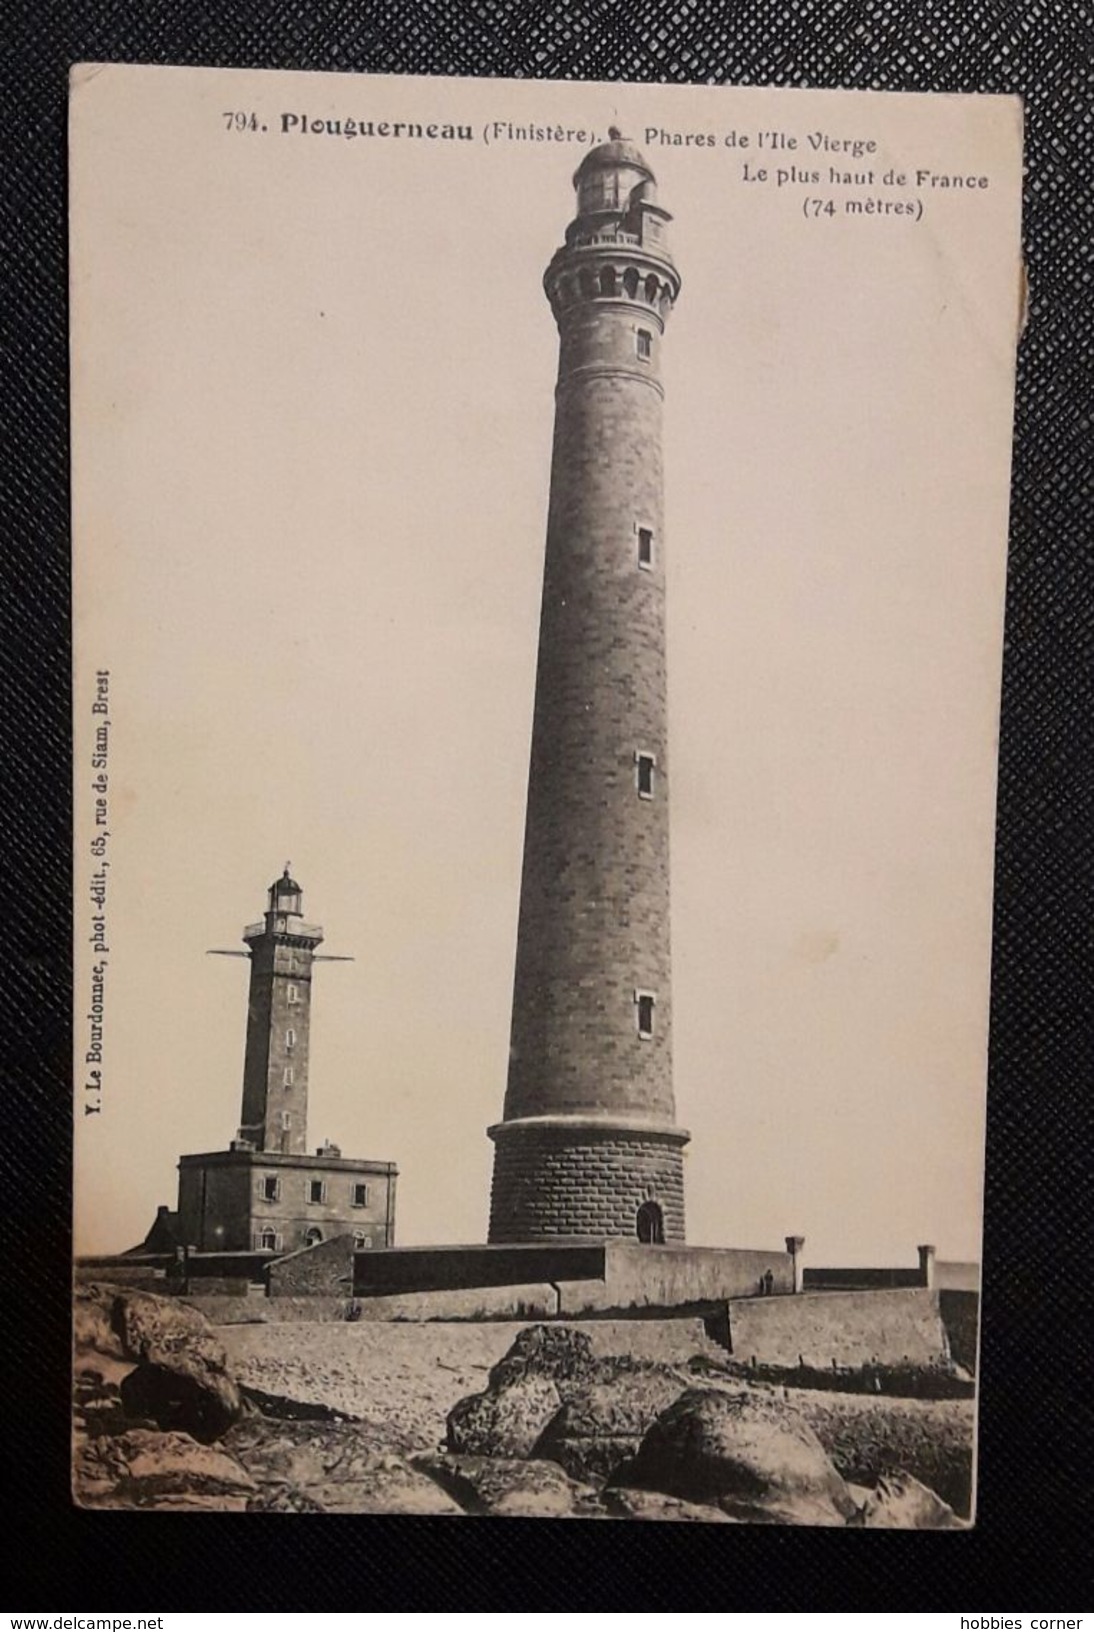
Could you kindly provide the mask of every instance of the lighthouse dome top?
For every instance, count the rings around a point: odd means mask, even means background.
[[[643,200],[654,201],[656,184],[654,174],[637,145],[614,127],[610,128],[608,141],[588,151],[575,173],[573,180],[578,193],[578,213],[618,206],[640,187]]]
[[[267,913],[300,916],[302,912],[302,888],[291,875],[290,867],[287,862],[282,875],[269,886]]]

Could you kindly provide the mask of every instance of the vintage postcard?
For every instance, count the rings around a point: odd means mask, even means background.
[[[84,64],[70,80],[76,831],[75,1500],[86,1507],[473,1514],[933,1528],[971,1524],[994,809],[1014,362],[1020,315],[1021,106],[1009,98],[350,76]]]

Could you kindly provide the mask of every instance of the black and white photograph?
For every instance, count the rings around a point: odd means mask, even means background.
[[[72,70],[69,124],[75,675],[74,1501],[83,1509],[439,1515],[939,1530],[974,1526],[992,880],[1015,356],[1021,327],[1022,105],[1011,97],[427,78],[85,64]]]

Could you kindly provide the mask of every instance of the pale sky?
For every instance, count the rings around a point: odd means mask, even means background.
[[[807,1262],[913,1263],[919,1241],[952,1258],[978,1258],[997,716],[1015,328],[1019,151],[1016,104],[1000,99],[363,78],[111,67],[74,92],[73,242],[78,868],[88,874],[92,670],[111,670],[108,946],[102,1115],[78,1118],[77,1247],[92,1252],[131,1246],[175,1192],[178,1154],[226,1147],[239,1119],[248,965],[205,952],[235,945],[288,858],[330,951],[356,957],[316,972],[308,1142],[399,1163],[399,1244],[484,1240],[492,1153],[484,1128],[500,1116],[504,1090],[558,339],[539,279],[574,210],[570,178],[585,148],[552,142],[483,142],[487,119],[626,128],[655,168],[684,285],[664,346],[676,1105],[693,1137],[685,1166],[690,1241],[767,1248],[804,1233]],[[877,139],[875,184],[855,189],[747,182],[724,134],[772,128]],[[473,143],[280,135],[281,112],[472,123]],[[924,219],[804,215],[811,195],[923,198]],[[894,192],[876,184],[888,166],[990,176],[983,190]],[[83,1068],[91,909],[80,887],[77,908],[77,1061]],[[715,134],[711,149],[642,142],[647,127]],[[255,110],[268,131],[226,132],[224,110]]]

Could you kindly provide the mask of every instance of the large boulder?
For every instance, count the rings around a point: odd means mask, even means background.
[[[655,1421],[646,1434],[633,1461],[620,1471],[612,1483],[664,1492],[692,1502],[715,1504],[729,1516],[755,1522],[842,1526],[858,1512],[855,1504],[812,1429],[801,1417],[770,1393],[743,1389],[739,1391],[697,1389],[686,1392]]]
[[[522,1375],[508,1385],[488,1387],[484,1392],[463,1398],[450,1411],[447,1418],[446,1445],[449,1450],[470,1455],[526,1459],[531,1457],[544,1430],[563,1404],[557,1384],[550,1378],[533,1375]]]
[[[168,1365],[174,1355],[184,1355],[189,1359],[200,1359],[212,1370],[223,1370],[226,1358],[224,1346],[207,1319],[201,1312],[178,1299],[127,1289],[117,1291],[112,1308],[112,1323],[120,1335],[124,1352],[133,1359]]]
[[[415,1465],[433,1479],[468,1513],[512,1517],[580,1517],[601,1516],[594,1489],[570,1478],[559,1466],[550,1461],[439,1454],[417,1456]]]
[[[511,1386],[530,1376],[549,1378],[561,1385],[587,1378],[596,1372],[598,1363],[588,1334],[572,1327],[542,1324],[527,1328],[518,1334],[510,1348],[489,1372],[488,1386],[496,1390]]]
[[[154,1509],[176,1511],[244,1511],[257,1491],[256,1482],[237,1459],[221,1448],[202,1444],[187,1434],[134,1429],[120,1435],[98,1437],[78,1443],[74,1463],[74,1495],[78,1505],[90,1507]]]
[[[141,1361],[120,1384],[120,1396],[127,1418],[149,1418],[163,1429],[184,1431],[203,1443],[211,1443],[221,1437],[241,1415],[242,1405],[236,1384],[226,1373],[213,1371],[201,1358],[179,1353],[172,1356],[169,1364]]]
[[[302,1511],[299,1504],[306,1501],[309,1510],[349,1513],[461,1513],[463,1508],[426,1474],[400,1455],[380,1447],[366,1425],[309,1421],[279,1421],[253,1416],[238,1425],[225,1437],[224,1446],[238,1459],[258,1487],[263,1506]]]
[[[608,1517],[647,1521],[671,1521],[706,1522],[729,1524],[745,1522],[731,1516],[716,1506],[690,1502],[660,1492],[620,1487],[608,1487],[601,1494],[601,1501]]]
[[[909,1474],[897,1473],[882,1478],[866,1500],[858,1522],[865,1528],[936,1529],[963,1529],[968,1527],[941,1498]]]
[[[242,1402],[238,1387],[226,1368],[225,1351],[204,1316],[175,1299],[101,1283],[90,1283],[77,1288],[75,1326],[76,1376],[95,1373],[103,1384],[117,1386],[124,1414],[129,1420],[149,1420],[165,1431],[181,1431],[206,1444],[216,1440],[242,1415]]]
[[[573,1478],[603,1483],[624,1460],[633,1457],[652,1422],[689,1387],[687,1376],[656,1365],[635,1366],[617,1368],[612,1375],[580,1383],[544,1428],[535,1445],[534,1455],[558,1462]]]
[[[962,1517],[968,1517],[971,1503],[975,1403],[970,1400],[917,1400],[790,1389],[788,1396],[795,1409],[809,1422],[843,1479],[873,1487],[882,1479],[899,1472],[911,1476],[930,1489]]]
[[[260,1487],[257,1493],[248,1501],[246,1511],[253,1512],[321,1513],[325,1511],[321,1504],[307,1493],[292,1485],[273,1485]]]
[[[133,1425],[128,1418],[118,1384],[104,1377],[101,1369],[85,1364],[74,1375],[74,1418],[76,1430],[88,1437],[97,1437],[104,1434],[120,1434]],[[145,1425],[155,1428],[154,1422]]]
[[[447,1450],[470,1455],[525,1459],[542,1456],[558,1461],[578,1478],[602,1476],[622,1457],[632,1452],[647,1425],[667,1401],[665,1391],[653,1380],[664,1373],[677,1379],[667,1391],[672,1398],[686,1386],[686,1376],[651,1362],[637,1362],[625,1357],[596,1357],[588,1333],[565,1326],[537,1325],[520,1332],[509,1350],[491,1370],[484,1391],[460,1400],[447,1417]],[[584,1411],[575,1403],[575,1413],[562,1416],[555,1431],[548,1427],[571,1402],[589,1401]],[[615,1436],[618,1446],[608,1443]]]
[[[73,1322],[73,1338],[78,1370],[84,1357],[97,1355],[120,1363],[126,1360],[120,1333],[115,1327],[112,1316],[116,1299],[121,1293],[119,1288],[94,1283],[76,1284],[74,1291]]]

